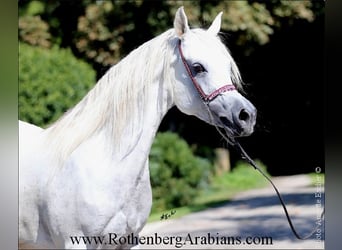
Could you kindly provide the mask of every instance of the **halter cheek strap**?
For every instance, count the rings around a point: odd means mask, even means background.
[[[217,89],[211,93],[207,94],[205,94],[205,93],[198,83],[193,75],[189,66],[183,54],[181,46],[181,40],[179,40],[178,44],[178,48],[182,61],[189,76],[194,86],[198,92],[201,98],[205,103],[209,103],[210,102],[214,99],[220,94],[224,92],[231,91],[236,89],[234,85],[231,84],[225,85]]]

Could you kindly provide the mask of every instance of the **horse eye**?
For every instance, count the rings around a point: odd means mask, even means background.
[[[204,67],[200,64],[198,63],[194,63],[193,65],[193,69],[196,74],[200,73],[205,72],[205,71]]]

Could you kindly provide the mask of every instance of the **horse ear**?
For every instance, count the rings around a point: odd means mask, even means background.
[[[186,15],[184,11],[184,7],[182,5],[177,11],[175,15],[174,24],[174,28],[178,37],[180,38],[181,36],[190,30],[189,26],[188,25],[188,20]]]
[[[216,36],[220,30],[221,26],[221,17],[223,13],[222,10],[216,17],[211,25],[208,29],[207,32],[208,32]]]

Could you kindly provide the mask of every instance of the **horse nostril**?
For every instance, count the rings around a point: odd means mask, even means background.
[[[249,120],[250,116],[250,114],[244,109],[242,109],[239,114],[239,120],[244,121],[245,121],[245,122]]]

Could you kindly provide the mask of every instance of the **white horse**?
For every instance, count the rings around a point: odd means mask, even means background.
[[[19,137],[20,141],[19,172],[19,240],[21,248],[27,244],[34,248],[125,248],[133,246],[137,243],[121,240],[117,245],[111,237],[123,238],[133,234],[137,236],[145,224],[150,212],[152,200],[148,160],[150,148],[160,123],[167,111],[175,105],[183,112],[189,115],[194,115],[208,123],[225,129],[229,136],[245,136],[252,133],[256,117],[256,111],[253,105],[238,92],[240,86],[240,77],[237,66],[224,45],[217,36],[220,29],[222,12],[216,17],[209,29],[190,29],[182,6],[177,11],[174,21],[174,27],[142,45],[133,51],[119,63],[111,68],[98,82],[96,86],[73,108],[46,130],[20,121]],[[78,244],[71,240],[71,236],[100,236],[105,242],[88,242],[81,240]]]

